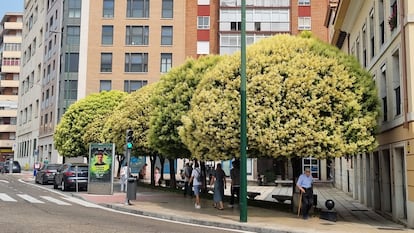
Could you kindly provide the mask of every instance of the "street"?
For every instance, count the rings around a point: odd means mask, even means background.
[[[186,224],[162,220],[114,211],[82,200],[73,196],[69,193],[64,193],[52,190],[51,185],[45,186],[26,183],[20,180],[18,175],[0,174],[0,232],[7,233],[51,232],[87,232],[91,233],[96,232],[207,232],[235,232],[237,231]]]

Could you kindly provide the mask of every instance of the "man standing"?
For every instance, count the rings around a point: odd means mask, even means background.
[[[239,160],[234,160],[232,163],[233,167],[230,172],[231,182],[231,197],[229,207],[232,208],[234,204],[235,196],[235,195],[237,196],[237,200],[239,201],[240,191],[240,171],[239,167],[240,163]]]
[[[184,170],[184,196],[186,197],[187,194],[191,196],[191,185],[189,181],[190,181],[191,176],[192,172],[192,168],[189,163],[186,163]]]
[[[201,170],[197,161],[196,161],[194,165],[195,167],[192,171],[191,177],[189,182],[193,184],[193,189],[195,197],[195,207],[196,209],[200,209],[201,208],[200,203],[200,197],[199,197],[201,189],[202,183],[202,181]]]
[[[309,215],[309,211],[313,204],[313,191],[312,187],[313,183],[313,178],[311,175],[310,170],[309,168],[305,168],[305,170],[304,174],[300,175],[296,185],[300,191],[301,192],[302,200],[302,209],[303,219],[308,219]]]

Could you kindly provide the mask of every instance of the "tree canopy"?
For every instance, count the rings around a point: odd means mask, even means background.
[[[221,57],[217,56],[205,56],[195,60],[190,58],[182,65],[172,69],[165,75],[161,79],[151,100],[154,110],[151,119],[149,135],[151,145],[159,151],[164,156],[171,158],[182,157],[180,158],[190,157],[190,152],[182,142],[178,132],[177,128],[182,125],[181,119],[182,115],[186,114],[190,107],[190,102],[197,86],[205,73],[217,64]]]
[[[278,35],[261,41],[247,48],[247,100],[248,134],[248,153],[250,157],[307,156],[321,157],[339,156],[372,150],[376,146],[375,133],[379,106],[374,83],[369,73],[363,70],[354,58],[308,35],[304,34],[301,38],[287,35]],[[182,117],[183,125],[179,131],[181,137],[193,155],[201,159],[225,159],[239,156],[240,140],[240,52],[222,61],[204,75],[191,101],[191,109]]]
[[[121,154],[124,150],[125,140],[125,134],[127,129],[131,129],[134,131],[133,154],[146,155],[153,152],[148,142],[149,119],[153,108],[149,101],[158,83],[147,85],[128,95],[116,108],[113,114],[110,115],[106,121],[102,131],[102,139],[107,142],[111,142],[116,144],[117,152]]]
[[[97,133],[93,131],[102,128],[96,127],[91,127],[88,125],[95,123],[101,123],[95,121],[103,121],[109,114],[113,114],[115,107],[121,102],[127,94],[124,92],[115,90],[107,92],[106,91],[89,95],[85,98],[78,101],[71,105],[64,114],[60,122],[57,126],[55,131],[54,138],[55,146],[60,155],[67,157],[87,156],[88,152],[88,143],[97,138]],[[88,131],[88,135],[84,135],[87,133]]]

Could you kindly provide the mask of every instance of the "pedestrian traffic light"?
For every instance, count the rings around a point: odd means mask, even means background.
[[[132,149],[133,145],[133,130],[129,129],[126,132],[126,137],[127,149]]]

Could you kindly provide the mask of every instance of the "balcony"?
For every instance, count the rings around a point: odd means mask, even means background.
[[[4,25],[4,29],[7,30],[22,30],[23,26],[23,23],[21,22],[5,22]]]
[[[11,124],[5,125],[1,125],[0,123],[0,132],[16,132],[16,125],[9,125]]]
[[[18,99],[18,95],[0,95],[0,101],[7,101],[16,102],[17,104]]]
[[[15,140],[0,140],[0,148],[12,148],[14,143],[15,143]]]
[[[17,117],[17,109],[15,110],[0,110],[0,117]]]
[[[20,58],[21,56],[21,51],[3,51],[3,58]]]
[[[15,88],[13,87],[18,87],[19,85],[19,81],[17,80],[0,80],[0,88],[10,87]]]
[[[1,70],[1,72],[6,73],[20,73],[20,65],[2,65]]]

